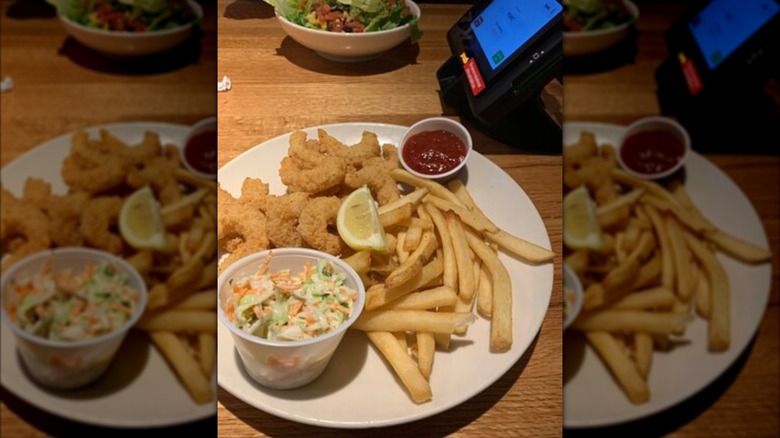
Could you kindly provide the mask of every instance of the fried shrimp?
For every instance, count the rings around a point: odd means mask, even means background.
[[[112,196],[103,196],[90,199],[83,212],[81,223],[79,229],[84,236],[85,240],[89,245],[109,252],[115,254],[120,254],[124,248],[123,239],[114,229],[123,203],[122,197]]]
[[[26,256],[49,247],[51,243],[48,228],[48,218],[44,212],[30,203],[21,200],[3,188],[0,203],[0,239],[3,253],[9,252],[11,253],[2,264],[2,271],[15,262]]]
[[[276,247],[301,247],[305,246],[305,242],[301,236],[297,229],[300,214],[309,201],[309,194],[297,192],[299,193],[291,193],[276,197],[270,205],[267,212],[268,224],[268,237],[272,245]]]
[[[269,248],[269,240],[267,234],[267,219],[263,212],[248,205],[237,201],[231,195],[231,200],[223,198],[220,205],[218,227],[218,241],[227,246],[230,253],[222,262],[219,267],[220,271],[224,269],[237,260],[246,256]],[[223,196],[230,196],[226,191]]]
[[[322,160],[318,163],[316,167],[308,168],[303,168],[298,165],[293,158],[287,155],[282,161],[279,173],[281,180],[288,188],[290,192],[320,193],[336,187],[343,182],[346,171],[345,161],[340,158],[332,156],[323,156]]]
[[[140,188],[146,185],[150,185],[162,205],[168,205],[180,199],[182,195],[175,173],[178,164],[163,156],[156,156],[156,157],[145,160],[142,168],[129,171],[126,177],[126,184],[134,188]]]
[[[103,164],[98,167],[88,168],[80,166],[72,156],[70,156],[64,160],[61,171],[61,175],[65,183],[73,190],[87,192],[93,195],[100,194],[118,188],[123,184],[125,177],[125,169],[120,159],[116,158],[109,158]]]
[[[334,154],[344,159],[348,165],[355,165],[365,161],[373,157],[379,157],[381,153],[381,149],[379,144],[377,135],[371,132],[365,131],[362,135],[361,141],[354,145],[342,148]],[[321,137],[321,143],[323,140]]]
[[[90,199],[90,195],[85,192],[74,192],[66,195],[52,197],[46,205],[45,210],[50,219],[49,226],[49,232],[53,243],[58,246],[83,246],[85,238],[80,231],[80,226],[82,215]]]
[[[274,196],[269,194],[269,184],[263,182],[262,180],[254,178],[245,178],[242,184],[241,195],[239,202],[246,204],[265,213],[273,200]]]
[[[297,229],[301,236],[311,247],[328,253],[334,255],[339,255],[344,248],[344,244],[337,232],[333,231],[341,201],[338,197],[333,196],[331,197],[322,197],[316,198],[308,202],[301,212],[298,222]]]

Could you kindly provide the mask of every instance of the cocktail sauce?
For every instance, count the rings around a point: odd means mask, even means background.
[[[217,132],[212,130],[208,130],[196,134],[191,137],[184,147],[184,155],[185,159],[192,168],[205,174],[213,175],[217,173]]]
[[[437,175],[445,173],[455,168],[465,159],[467,152],[467,146],[454,134],[445,130],[422,131],[409,137],[403,146],[402,155],[404,160],[410,168],[422,174],[429,175]]]
[[[657,130],[648,130],[632,134],[625,139],[620,150],[621,158],[624,164],[637,172],[650,175],[664,172],[674,167],[684,156],[685,148],[682,142],[675,136],[668,132]]]

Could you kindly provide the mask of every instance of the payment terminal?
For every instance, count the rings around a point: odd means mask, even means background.
[[[490,0],[478,2],[447,32],[447,40],[453,56],[437,70],[443,102],[493,136],[509,144],[519,143],[525,129],[550,130],[549,147],[560,149],[560,129],[540,108],[539,92],[553,79],[560,79],[562,68],[562,4],[555,0]]]
[[[697,2],[670,27],[665,35],[669,58],[655,71],[659,102],[663,113],[676,116],[690,132],[696,148],[712,152],[750,152],[750,147],[761,153],[770,139],[775,146],[771,152],[777,153],[778,136],[780,132],[780,0],[709,0]]]

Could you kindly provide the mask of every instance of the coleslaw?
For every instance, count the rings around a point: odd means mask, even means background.
[[[89,262],[84,271],[74,274],[70,269],[51,272],[47,265],[37,273],[21,280],[13,280],[10,284],[14,292],[7,306],[8,314],[11,320],[23,330],[46,339],[58,341],[78,341],[96,337],[113,331],[124,325],[132,316],[139,299],[139,292],[130,286],[128,276],[120,271],[111,263],[104,262],[98,265]]]
[[[47,0],[50,4],[54,5],[62,16],[76,23],[93,28],[116,31],[139,32],[149,32],[169,29],[192,23],[198,22],[198,17],[190,6],[187,0]]]
[[[292,341],[312,338],[335,330],[350,317],[358,294],[355,290],[345,285],[346,276],[342,273],[336,273],[330,263],[320,261],[315,269],[308,261],[301,272],[294,273],[287,269],[269,273],[270,257],[259,268],[255,273],[229,282],[233,295],[227,300],[226,313],[229,321],[244,332],[265,339],[277,341]]]
[[[334,32],[357,33],[387,30],[408,24],[412,27],[411,42],[419,40],[421,33],[417,23],[418,17],[412,14],[405,0],[264,0],[275,8],[281,16],[294,23],[308,28]]]

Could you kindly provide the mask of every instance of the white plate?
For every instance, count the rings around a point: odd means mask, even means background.
[[[311,384],[298,390],[276,391],[265,389],[254,383],[242,368],[228,329],[219,324],[218,329],[218,383],[226,390],[246,403],[271,414],[294,421],[319,426],[345,428],[370,428],[405,423],[437,414],[461,403],[487,388],[504,374],[524,353],[540,329],[550,301],[553,278],[553,264],[532,267],[502,254],[501,258],[509,270],[513,285],[514,342],[509,352],[493,354],[489,349],[489,321],[480,318],[469,329],[466,337],[453,341],[451,352],[436,352],[431,379],[433,401],[418,405],[412,402],[398,379],[362,333],[350,331],[323,375]],[[478,204],[497,225],[549,249],[550,243],[544,224],[534,205],[523,190],[502,170],[480,154],[473,153],[468,163],[468,187]],[[267,141],[245,152],[222,167],[217,175],[221,185],[235,196],[240,195],[240,187],[245,177],[258,177],[271,184],[271,193],[282,194],[285,188],[278,177],[278,167],[288,148],[288,134]],[[365,123],[349,123],[323,126],[330,134],[347,144],[357,143],[364,130],[375,132],[381,143],[398,143],[406,128],[394,125]],[[306,129],[311,139],[315,137],[316,127]]]
[[[164,359],[142,333],[131,332],[112,365],[103,377],[93,385],[83,389],[65,392],[49,391],[32,382],[20,363],[11,331],[4,328],[2,332],[1,379],[2,385],[19,398],[41,409],[75,421],[111,427],[155,427],[176,425],[208,417],[216,413],[216,396],[213,403],[199,405],[194,402]],[[21,195],[25,180],[30,177],[38,177],[50,183],[55,194],[65,194],[68,188],[60,176],[60,166],[70,152],[71,134],[66,134],[46,142],[23,154],[2,169],[2,186],[16,195]],[[92,135],[97,135],[98,128],[105,128],[122,140],[131,144],[140,143],[146,130],[158,132],[162,142],[180,144],[189,130],[187,126],[148,122],[137,122],[105,125],[86,129]]]
[[[769,263],[754,266],[745,264],[719,253],[718,257],[728,274],[731,283],[732,333],[731,345],[727,351],[720,353],[710,353],[707,349],[707,322],[698,317],[688,327],[682,340],[689,341],[668,353],[654,353],[649,379],[650,401],[636,406],[630,403],[592,349],[578,350],[583,347],[578,342],[566,345],[564,349],[564,427],[577,428],[619,424],[658,413],[679,403],[694,395],[716,379],[737,359],[752,339],[762,319],[770,295],[771,267]],[[699,154],[693,152],[686,163],[686,187],[693,201],[716,226],[756,244],[768,248],[769,244],[760,219],[748,199],[727,175]],[[623,126],[596,123],[566,123],[564,127],[564,144],[569,145],[577,140],[582,130],[593,131],[599,143],[607,142],[616,145],[625,130]]]

